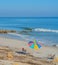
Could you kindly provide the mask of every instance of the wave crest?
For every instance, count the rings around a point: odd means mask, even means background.
[[[43,32],[51,32],[58,33],[58,30],[47,29],[41,28],[35,28],[34,31]]]

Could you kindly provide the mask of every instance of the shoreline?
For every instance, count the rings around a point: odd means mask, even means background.
[[[2,33],[1,37],[4,38],[2,37],[6,38],[18,40],[25,41],[27,42],[30,41],[30,38],[29,37],[28,39],[29,35],[25,35],[16,33],[8,32],[10,33],[6,33],[4,37],[4,33]],[[54,43],[50,45],[48,44],[44,44],[44,41],[43,43],[42,41],[43,45],[47,46],[51,46],[58,47],[58,44]],[[33,42],[33,38],[31,38],[31,39]],[[41,42],[41,41],[40,40],[40,42]]]

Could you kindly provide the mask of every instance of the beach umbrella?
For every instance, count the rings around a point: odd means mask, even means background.
[[[38,43],[36,40],[32,41],[29,41],[28,46],[33,49],[37,49],[36,50],[41,48],[42,46],[39,41]]]

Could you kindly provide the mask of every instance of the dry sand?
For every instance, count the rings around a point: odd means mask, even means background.
[[[18,51],[19,51],[23,48],[25,48],[27,51],[28,52],[34,55],[34,54],[38,54],[35,56],[43,56],[44,57],[48,55],[49,54],[53,54],[58,55],[58,48],[57,47],[49,46],[42,46],[42,48],[37,50],[32,49],[28,46],[28,42],[24,41],[17,40],[13,39],[1,38],[0,39],[0,46],[7,46]]]
[[[55,54],[56,56],[58,56],[58,48],[57,47],[53,47],[53,46],[43,46],[41,49],[36,50],[29,48],[29,46],[28,46],[28,42],[25,41],[20,41],[21,40],[9,39],[9,38],[2,38],[0,37],[0,54],[1,55],[0,58],[1,60],[0,60],[0,65],[3,65],[2,63],[4,63],[4,65],[12,65],[13,64],[13,65],[55,65],[51,62],[51,63],[48,62],[47,61],[46,59],[43,58],[47,57],[49,54],[52,54],[52,55]],[[29,54],[30,53],[30,55],[28,56],[28,55],[27,56],[26,55],[20,55],[15,53],[15,51],[21,51],[22,48],[25,48]],[[11,60],[10,62],[7,58],[7,54],[8,52],[12,52],[14,54],[14,59]],[[9,64],[5,64],[5,63],[9,63]],[[38,57],[37,59],[36,57]],[[41,60],[40,58],[42,58]],[[13,64],[14,62],[15,64]],[[32,55],[34,55],[32,56]],[[3,57],[3,56],[5,56]],[[11,61],[13,61],[11,62]],[[35,56],[35,57],[34,56]],[[18,62],[18,63],[17,63]],[[11,63],[12,63],[12,64]],[[17,63],[17,64],[16,64]]]

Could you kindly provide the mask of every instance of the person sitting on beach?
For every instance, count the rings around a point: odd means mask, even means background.
[[[22,50],[18,52],[17,50],[17,53],[22,54],[26,54],[26,49],[22,48]]]
[[[22,48],[22,52],[26,53],[26,49]]]
[[[55,55],[56,54],[52,55],[50,54],[49,56],[48,54],[48,59],[54,59]]]

